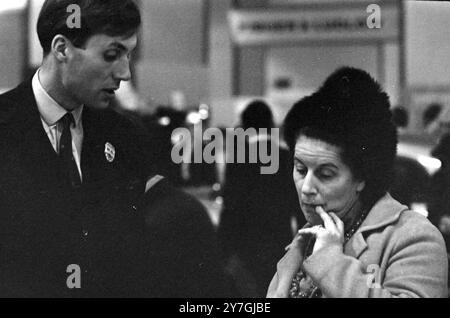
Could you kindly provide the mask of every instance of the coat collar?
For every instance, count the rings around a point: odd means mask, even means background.
[[[346,245],[345,248],[345,254],[358,258],[368,248],[364,234],[367,232],[380,230],[391,224],[397,222],[401,215],[401,213],[408,209],[408,207],[393,199],[390,194],[386,194],[384,197],[377,201],[375,205],[372,208],[361,226]]]

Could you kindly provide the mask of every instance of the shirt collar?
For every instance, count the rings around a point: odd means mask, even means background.
[[[58,104],[46,91],[43,87],[39,79],[39,69],[33,77],[32,82],[32,87],[35,97],[38,109],[43,120],[49,126],[54,126],[68,111]],[[71,112],[74,117],[75,125],[78,126],[80,122],[82,113],[84,106],[82,105]]]

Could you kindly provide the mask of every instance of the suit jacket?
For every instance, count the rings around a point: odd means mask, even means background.
[[[389,194],[375,204],[359,229],[345,246],[344,251],[336,246],[327,247],[320,250],[304,261],[303,266],[305,271],[319,287],[325,297],[422,297],[447,297],[447,273],[448,263],[446,250],[442,236],[439,232],[426,218],[394,200]]]
[[[76,191],[68,188],[62,180],[62,172],[58,157],[51,145],[43,128],[30,82],[28,81],[0,97],[0,296],[51,297],[118,296],[137,295],[139,287],[134,273],[138,271],[139,250],[142,246],[143,216],[135,210],[133,202],[144,189],[145,180],[150,168],[146,164],[146,158],[139,141],[141,136],[136,132],[132,123],[112,111],[97,111],[86,107],[83,112],[84,139],[81,160],[83,183],[82,188]],[[68,289],[66,282],[68,277],[67,268],[71,263],[81,267],[81,289]],[[115,149],[115,159],[110,163],[105,156],[105,143],[110,143]]]

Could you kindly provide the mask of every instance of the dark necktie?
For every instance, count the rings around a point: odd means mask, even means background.
[[[69,181],[72,188],[79,188],[81,185],[81,179],[79,173],[72,150],[72,138],[70,128],[71,125],[74,124],[74,119],[72,113],[66,113],[60,120],[62,127],[62,132],[60,140],[60,147],[59,156],[62,162],[63,170]]]

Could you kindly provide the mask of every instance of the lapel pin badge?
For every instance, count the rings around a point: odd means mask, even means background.
[[[115,157],[116,153],[115,148],[111,143],[107,142],[105,145],[105,156],[108,162],[111,163],[115,160]]]

